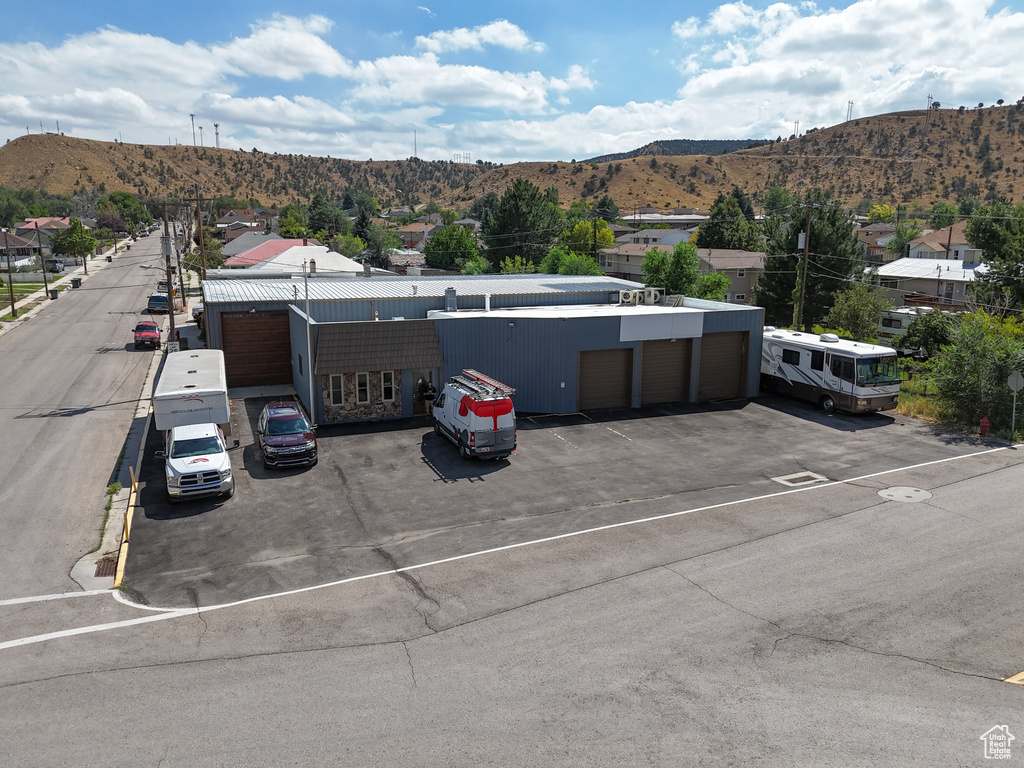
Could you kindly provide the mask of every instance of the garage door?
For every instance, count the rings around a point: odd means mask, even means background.
[[[665,340],[651,340],[643,342],[641,374],[641,406],[665,403],[686,402],[689,398],[691,339],[679,339],[675,341]]]
[[[226,313],[221,316],[221,324],[227,383],[229,387],[237,387],[270,384],[290,384],[292,380],[289,322],[287,309],[252,313]]]
[[[698,400],[739,397],[745,392],[746,362],[748,332],[707,333],[702,337],[700,356],[698,392]]]
[[[633,357],[631,348],[619,349],[580,352],[578,380],[578,409],[582,410],[617,407],[627,407],[631,406]]]

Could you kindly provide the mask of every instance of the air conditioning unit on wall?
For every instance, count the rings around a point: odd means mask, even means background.
[[[623,290],[619,292],[620,305],[635,305],[639,303],[643,303],[643,290]]]

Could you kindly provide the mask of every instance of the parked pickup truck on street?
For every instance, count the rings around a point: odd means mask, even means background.
[[[149,347],[156,349],[161,349],[161,333],[159,327],[155,322],[149,321],[140,321],[136,326],[134,330],[134,348]]]

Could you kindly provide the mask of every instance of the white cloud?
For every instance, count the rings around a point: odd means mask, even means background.
[[[428,36],[417,36],[416,41],[417,47],[432,53],[452,52],[467,49],[479,51],[486,45],[497,46],[519,51],[541,52],[545,50],[545,44],[531,41],[529,37],[519,26],[504,19],[500,19],[487,24],[470,29],[464,28],[433,32]]]
[[[225,45],[215,47],[210,51],[214,57],[222,59],[225,63],[247,73],[286,80],[300,79],[309,73],[327,76],[347,76],[352,68],[349,62],[326,43],[320,36],[329,31],[334,23],[322,16],[311,16],[306,19],[276,16],[270,21],[252,26],[250,36],[236,39]]]

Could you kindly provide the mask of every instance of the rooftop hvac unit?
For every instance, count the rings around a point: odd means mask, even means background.
[[[635,305],[643,302],[643,290],[623,290],[619,292],[620,300],[620,305]]]
[[[661,288],[645,288],[643,302],[648,305],[658,304],[664,297],[664,290]]]

